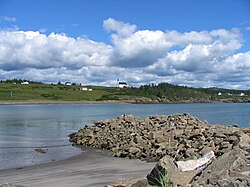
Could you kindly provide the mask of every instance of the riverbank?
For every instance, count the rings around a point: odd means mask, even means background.
[[[13,101],[0,101],[0,106],[3,105],[39,105],[56,104],[121,104],[130,103],[128,102],[121,101],[115,100],[108,100],[104,101]]]
[[[132,178],[144,176],[148,173],[155,164],[156,163],[148,163],[137,160],[134,160],[115,158],[108,155],[104,152],[97,151],[92,149],[86,149],[82,154],[68,159],[45,164],[20,168],[10,169],[4,170],[0,170],[0,183],[2,184],[6,183],[17,184],[29,187],[31,186],[42,187],[59,187],[63,186],[86,187],[102,187],[106,184],[109,184],[114,181],[125,178]]]
[[[226,99],[199,99],[173,100],[156,98],[152,98],[138,97],[139,98],[135,98],[124,100],[112,100],[92,101],[55,101],[45,100],[39,101],[41,100],[23,101],[0,101],[0,106],[3,105],[35,105],[60,104],[182,104],[203,103],[250,103],[250,98],[246,98],[234,99],[230,98]]]

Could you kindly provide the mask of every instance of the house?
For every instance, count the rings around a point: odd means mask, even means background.
[[[128,88],[130,86],[125,82],[118,82],[118,87],[121,88]]]
[[[28,81],[24,81],[20,83],[23,85],[28,85],[30,83]]]
[[[81,91],[87,91],[89,89],[85,87],[81,87],[80,90]]]
[[[240,93],[239,97],[240,96],[245,96],[245,94],[244,93]]]
[[[71,86],[73,84],[70,82],[66,82],[65,85],[67,86]]]
[[[219,91],[218,96],[221,96],[223,94],[220,92]]]
[[[90,89],[89,87],[89,89],[85,87],[83,87],[79,89],[81,90],[79,91],[93,91],[93,89]]]

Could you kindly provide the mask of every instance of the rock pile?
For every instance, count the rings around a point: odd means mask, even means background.
[[[206,167],[201,168],[188,171],[182,171],[177,167],[172,158],[166,155],[158,162],[146,178],[141,178],[130,180],[122,180],[112,184],[105,186],[108,187],[143,187],[164,186],[168,186],[175,187],[179,186],[184,187],[250,187],[250,157],[249,152],[243,150],[238,147],[236,147],[223,155],[213,159]]]
[[[194,181],[192,183],[194,187],[204,186],[205,187],[212,187],[216,186],[225,187],[232,186],[232,187],[236,186],[243,187],[249,187],[250,185],[250,156],[249,152],[243,150],[237,147],[213,161],[201,174],[201,175],[196,177]]]
[[[100,121],[91,126],[85,126],[77,132],[70,135],[70,141],[77,145],[89,146],[100,149],[108,150],[113,156],[120,157],[136,158],[136,159],[157,161],[164,156],[167,155],[171,157],[176,161],[181,160],[196,159],[201,157],[205,153],[213,150],[216,156],[220,156],[231,150],[236,146],[240,146],[245,149],[249,149],[248,144],[240,141],[243,136],[249,133],[249,129],[242,129],[236,126],[209,125],[208,123],[188,114],[184,113],[185,114],[176,114],[168,116],[151,116],[141,120],[131,115],[123,115],[115,119]]]

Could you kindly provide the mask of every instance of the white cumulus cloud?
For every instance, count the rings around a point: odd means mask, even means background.
[[[127,36],[135,32],[136,28],[136,25],[132,25],[128,23],[123,23],[125,22],[118,21],[112,18],[108,18],[110,19],[104,20],[103,25],[104,29],[108,31],[113,31],[117,32],[120,36]]]
[[[239,29],[234,28],[230,30],[224,29],[209,30],[185,32],[179,32],[175,30],[138,30],[136,25],[119,21],[109,18],[102,23],[105,30],[111,33],[111,45],[91,40],[86,37],[73,38],[63,34],[51,33],[47,35],[41,31],[0,30],[0,79],[15,78],[23,78],[46,82],[68,81],[86,84],[103,85],[115,86],[117,78],[136,86],[141,84],[167,82],[183,85],[199,87],[208,87],[212,86],[234,88],[249,89],[250,83],[250,51],[238,53],[244,43],[244,39]]]
[[[39,32],[27,31],[16,31],[12,32],[6,31],[0,31],[0,65],[1,69],[8,70],[12,70],[28,68],[46,69],[47,68],[64,67],[68,69],[78,69],[83,66],[92,65],[96,66],[109,64],[109,56],[112,51],[112,47],[103,43],[95,42],[87,39],[79,38],[75,39],[62,34],[58,34],[52,33],[48,36]]]

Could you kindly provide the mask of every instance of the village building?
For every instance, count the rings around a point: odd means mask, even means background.
[[[121,88],[129,88],[129,85],[125,82],[118,82],[118,87]]]
[[[73,84],[70,82],[66,82],[65,85],[67,86],[71,86]]]
[[[80,90],[81,91],[93,91],[93,89],[89,88],[89,89],[85,87],[81,87]]]
[[[80,91],[88,91],[88,88],[84,87],[82,87],[81,86]]]
[[[28,85],[30,83],[28,81],[24,81],[20,83],[23,85]]]
[[[245,96],[245,94],[244,93],[240,93],[239,97],[240,96]]]

